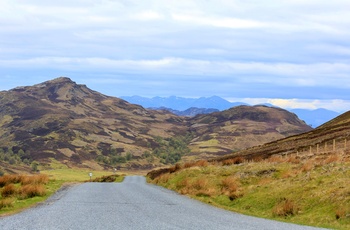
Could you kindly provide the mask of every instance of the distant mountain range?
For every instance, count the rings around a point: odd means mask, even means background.
[[[122,96],[121,98],[133,104],[137,104],[149,109],[158,110],[166,110],[180,116],[194,116],[200,114],[207,114],[212,112],[221,111],[234,107],[242,105],[248,105],[247,103],[239,102],[230,102],[218,96],[207,97],[193,98],[188,98],[172,96],[168,97],[156,97],[150,98],[138,96]],[[323,124],[340,115],[340,113],[322,108],[314,110],[300,109],[291,109],[288,111],[295,113],[299,118],[303,120],[309,125],[315,128]],[[266,106],[276,107],[270,104],[262,104]]]
[[[216,96],[209,97],[191,98],[186,98],[173,96],[167,97],[157,97],[149,98],[138,96],[123,96],[119,98],[121,98],[129,102],[129,103],[141,105],[145,108],[158,108],[162,107],[169,108],[175,110],[183,111],[188,109],[192,107],[193,108],[206,108],[217,109],[221,111],[237,106],[242,105],[249,105],[242,102],[234,102],[232,103],[220,97]]]

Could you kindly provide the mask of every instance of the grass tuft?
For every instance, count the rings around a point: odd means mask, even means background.
[[[273,208],[273,215],[278,216],[292,216],[298,213],[299,209],[296,204],[292,200],[284,198]]]
[[[6,208],[13,207],[13,204],[15,200],[14,198],[7,198],[3,199],[0,199],[0,209]]]
[[[8,185],[4,186],[1,192],[2,197],[4,198],[14,196],[16,194],[17,190],[14,184],[6,184]]]
[[[27,184],[20,188],[19,193],[21,199],[25,199],[30,198],[37,196],[43,196],[46,194],[46,190],[43,185],[37,184]]]

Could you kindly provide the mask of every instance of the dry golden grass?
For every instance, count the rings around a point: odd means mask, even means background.
[[[334,163],[339,162],[340,162],[342,158],[337,154],[333,154],[329,156],[328,157],[324,162],[326,164]]]
[[[47,184],[49,180],[49,177],[47,175],[43,174],[39,174],[37,175],[29,176],[25,175],[21,175],[20,178],[20,182],[22,185],[35,184]]]
[[[315,166],[315,161],[311,159],[312,160],[309,160],[305,161],[301,167],[301,171],[304,172],[308,172],[313,170]]]
[[[4,187],[6,185],[11,184],[15,184],[20,182],[21,178],[21,176],[19,175],[5,175],[1,177],[0,178],[0,187]]]
[[[222,190],[225,191],[233,192],[237,191],[237,190],[239,186],[239,180],[234,176],[230,176],[226,177],[226,178],[222,180]]]
[[[14,196],[17,192],[16,186],[13,184],[6,184],[8,185],[4,186],[1,192],[1,196],[4,198]]]
[[[13,198],[7,198],[3,199],[0,199],[0,209],[9,207],[13,207],[13,204],[15,199]]]
[[[246,160],[242,157],[234,157],[236,158],[229,159],[222,161],[222,165],[225,166],[227,166],[235,164],[240,164],[244,162]]]
[[[287,158],[286,161],[286,162],[294,164],[298,164],[302,161],[295,156],[291,156]]]
[[[335,211],[335,215],[336,219],[339,219],[350,218],[350,208],[348,207],[340,207]]]
[[[274,163],[281,163],[285,161],[282,156],[274,155],[266,159],[267,162]]]
[[[195,162],[194,166],[203,167],[205,167],[209,165],[208,161],[204,160],[200,160],[200,161]]]
[[[46,193],[46,191],[43,185],[37,184],[29,184],[22,186],[19,190],[19,192],[20,198],[24,199],[33,197],[38,196],[44,196]]]
[[[299,209],[296,204],[292,200],[284,198],[273,208],[273,210],[272,211],[274,216],[288,216],[298,214],[296,213],[300,210]]]

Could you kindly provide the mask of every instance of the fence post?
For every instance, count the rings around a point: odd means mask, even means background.
[[[336,140],[334,138],[333,141],[333,151],[335,151]]]

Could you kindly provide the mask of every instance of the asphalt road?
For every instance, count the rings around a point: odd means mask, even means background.
[[[156,229],[186,229],[197,230],[216,229],[214,230],[228,229],[232,230],[237,229],[274,229],[278,230],[287,229],[295,230],[304,229],[316,229],[310,227],[295,225],[263,219],[246,216],[223,210],[213,207],[177,194],[173,192],[157,186],[147,184],[144,177],[137,176],[132,176],[125,179],[123,183],[86,183],[72,187],[65,191],[61,191],[53,196],[46,202],[36,207],[15,215],[0,218],[0,230],[15,229],[29,229],[34,230],[65,229],[80,230],[99,229],[103,230],[112,229],[131,229],[135,230]]]

